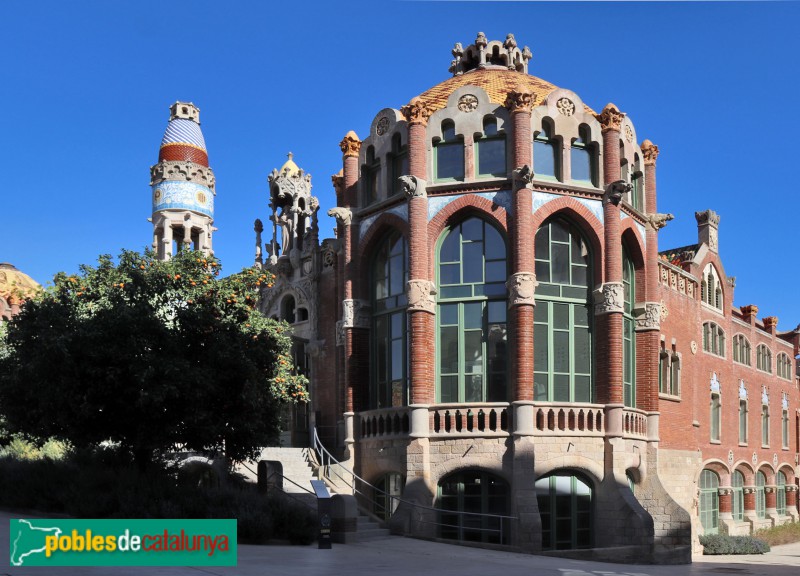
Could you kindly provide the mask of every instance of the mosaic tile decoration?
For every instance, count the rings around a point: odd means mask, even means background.
[[[153,186],[153,212],[164,210],[191,210],[213,218],[214,206],[214,193],[206,187],[193,182],[181,181],[165,181]]]
[[[472,194],[470,195],[484,198],[506,210],[507,214],[511,215],[513,211],[513,206],[511,196],[511,192],[507,190],[496,192],[491,192]],[[428,206],[428,221],[432,220],[443,208],[453,201],[463,196],[470,196],[462,194],[447,196],[439,196],[429,197]]]

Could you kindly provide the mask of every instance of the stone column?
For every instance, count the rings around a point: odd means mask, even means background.
[[[428,233],[428,201],[426,189],[427,167],[427,123],[432,111],[423,100],[416,98],[401,109],[408,123],[408,150],[410,175],[401,177],[403,189],[408,199],[409,227],[409,280],[407,286],[408,303],[409,349],[410,353],[409,366],[410,402],[412,406],[433,404],[435,400],[435,357],[431,345],[435,340],[435,287],[430,277],[430,269]]]
[[[657,214],[655,166],[659,148],[647,139],[641,146],[644,159],[645,171],[645,211],[648,219],[645,235],[646,251],[643,275],[645,301],[637,304],[635,312],[636,316],[636,330],[637,358],[636,369],[637,407],[647,411],[658,411],[658,378],[660,346],[660,320],[661,310],[658,271],[658,231],[665,226],[667,221],[673,218],[671,214]]]
[[[512,91],[507,96],[505,105],[511,112],[513,142],[511,146],[513,171],[513,217],[509,219],[511,275],[507,283],[509,294],[508,304],[510,315],[509,323],[512,352],[511,380],[514,384],[514,389],[510,391],[512,400],[515,404],[514,425],[515,433],[532,433],[533,403],[534,344],[533,337],[534,321],[535,264],[532,223],[532,191],[529,187],[533,173],[530,164],[532,156],[531,112],[534,98],[530,92]]]
[[[161,241],[163,252],[160,256],[165,260],[169,260],[173,255],[172,251],[173,233],[170,221],[165,218],[163,226],[163,237]]]
[[[614,179],[619,167],[619,130],[624,115],[613,104],[609,104],[598,117],[602,126],[604,165],[604,182],[605,192],[603,198],[605,252],[603,256],[604,275],[603,284],[595,293],[595,312],[598,327],[597,364],[597,402],[609,405],[607,417],[622,418],[622,411],[614,409],[623,405],[623,358],[622,335],[624,300],[622,277],[622,257],[619,202],[630,185]],[[622,428],[607,419],[607,430],[617,430]]]

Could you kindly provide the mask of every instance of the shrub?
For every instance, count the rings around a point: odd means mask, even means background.
[[[755,534],[756,537],[765,541],[771,546],[775,546],[797,542],[800,542],[800,523],[793,522],[757,531]]]
[[[721,534],[715,535],[706,535],[700,536],[700,542],[704,548],[703,555],[719,555],[758,554],[763,554],[770,551],[770,546],[762,540],[749,536],[732,536]]]

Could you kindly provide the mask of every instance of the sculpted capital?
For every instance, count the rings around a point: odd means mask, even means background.
[[[436,305],[435,298],[437,291],[434,283],[428,280],[408,280],[407,285],[408,311],[422,311],[434,314]]]
[[[428,120],[433,112],[426,102],[419,97],[415,97],[406,105],[401,108],[401,112],[409,124],[418,124],[427,125]]]
[[[612,313],[622,313],[624,310],[624,285],[620,282],[602,284],[601,289],[595,290],[594,294],[595,306],[595,314],[598,315]]]
[[[608,130],[620,130],[622,121],[625,116],[613,103],[608,103],[601,113],[596,116],[601,125],[602,132],[606,132]]]
[[[519,91],[510,91],[507,95],[504,105],[507,108],[511,111],[528,112],[532,110],[534,99],[532,93]]]
[[[349,131],[340,143],[340,148],[345,157],[358,157],[362,143],[361,143],[354,131]]]
[[[509,291],[508,302],[508,307],[523,305],[535,305],[535,289],[538,284],[534,273],[530,272],[519,272],[511,275],[507,281],[506,285]]]
[[[643,154],[644,162],[645,165],[655,165],[659,152],[658,146],[654,144],[649,140],[646,139],[641,145],[641,149]]]

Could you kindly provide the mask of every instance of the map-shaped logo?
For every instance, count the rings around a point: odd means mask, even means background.
[[[58,537],[62,534],[62,530],[57,527],[50,527],[38,524],[47,522],[46,520],[38,521],[35,524],[30,521],[22,519],[12,519],[10,522],[10,562],[12,566],[22,566],[33,555],[40,554],[44,555],[46,547],[45,540],[47,536],[54,536]]]

